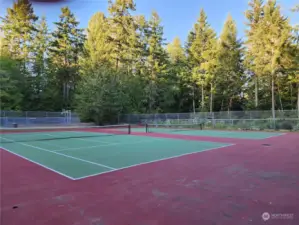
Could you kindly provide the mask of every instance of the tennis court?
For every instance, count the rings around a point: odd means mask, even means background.
[[[52,225],[56,224],[73,225],[109,225],[140,224],[144,225],[215,224],[252,224],[261,225],[265,223],[261,218],[263,212],[287,214],[290,218],[286,224],[298,225],[299,157],[298,133],[233,132],[202,130],[187,126],[158,127],[119,125],[103,127],[70,127],[26,128],[1,129],[1,176],[2,188],[1,211],[3,224],[17,225],[24,224],[37,224]],[[281,224],[281,220],[277,220],[277,224]]]
[[[31,161],[71,179],[81,179],[86,177],[100,174],[138,165],[161,160],[227,146],[229,145],[224,143],[208,142],[190,141],[175,139],[167,139],[130,135],[129,126],[107,126],[109,127],[67,128],[15,129],[7,129],[1,136],[1,144],[3,149]]]

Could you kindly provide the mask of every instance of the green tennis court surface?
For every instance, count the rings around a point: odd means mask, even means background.
[[[206,136],[213,137],[230,138],[251,139],[262,139],[283,135],[283,133],[266,132],[246,131],[229,131],[209,130],[204,130],[206,129],[200,130],[199,128],[193,129],[192,130],[192,126],[188,126],[182,125],[180,126],[176,125],[164,126],[160,126],[150,125],[147,132],[152,133],[172,133],[185,135],[198,136]],[[139,132],[142,130],[139,128],[135,128],[131,131]]]
[[[1,134],[1,145],[3,149],[31,161],[71,179],[79,179],[90,176],[150,162],[208,150],[228,146],[228,144],[208,142],[193,141],[147,137],[128,135],[122,135],[100,134],[93,132],[67,131],[55,132],[9,133]]]

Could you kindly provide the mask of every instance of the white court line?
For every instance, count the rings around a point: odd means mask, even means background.
[[[137,167],[137,166],[149,164],[161,161],[163,161],[167,160],[181,157],[185,156],[199,153],[212,150],[216,150],[219,149],[236,145],[237,144],[226,144],[228,145],[220,146],[220,147],[204,149],[205,150],[190,153],[182,154],[170,157],[160,159],[147,162],[131,165],[126,167],[118,168],[112,171],[108,171],[94,174],[89,175],[76,178],[73,180],[79,180],[95,176],[105,174],[114,172],[122,170],[133,167]]]
[[[103,167],[113,170],[117,169],[106,165],[105,165],[98,163],[93,162],[88,160],[86,160],[79,158],[71,156],[61,153],[42,148],[35,146],[19,142],[21,143],[18,144],[25,146],[30,147],[41,150],[47,152],[54,154],[63,156],[69,158],[79,161],[85,162],[91,164],[92,164]],[[9,141],[14,141],[6,138],[5,138],[3,138]]]
[[[46,169],[56,173],[69,179],[74,180],[76,179],[74,178],[69,176],[54,169],[48,167],[44,165],[30,159],[24,156],[20,155],[5,148],[0,146],[0,149],[2,149],[12,154],[24,159],[29,161],[30,162],[38,165]]]
[[[288,134],[286,133],[280,133],[278,134],[269,136],[269,137],[258,139],[261,140],[267,139],[270,138],[277,137]]]

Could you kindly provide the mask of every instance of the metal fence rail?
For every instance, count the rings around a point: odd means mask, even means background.
[[[57,112],[35,111],[2,111],[4,110],[0,111],[0,126],[5,127],[10,127],[14,125],[14,124],[18,124],[20,126],[31,126],[54,125],[65,125],[76,124],[80,123],[80,119],[78,115],[75,113],[67,112],[69,113],[63,112]]]
[[[127,114],[120,116],[119,122],[122,123],[132,123],[130,124],[145,123],[151,121],[162,121],[178,119],[179,120],[202,119],[237,119],[241,120],[246,119],[268,119],[272,118],[272,111],[229,111],[211,112],[213,113],[208,112],[186,113],[176,113],[154,114]],[[298,110],[287,110],[283,111],[276,111],[276,119],[294,118],[298,118]]]

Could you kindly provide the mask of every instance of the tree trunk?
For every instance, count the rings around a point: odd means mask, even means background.
[[[259,107],[258,106],[258,78],[256,74],[255,76],[255,108]]]
[[[195,89],[194,91],[195,88],[193,84],[193,94],[192,92],[193,96],[192,99],[193,97],[192,102],[193,108],[193,112],[195,115]]]
[[[201,88],[201,90],[202,94],[201,92],[202,96],[201,109],[201,111],[204,111],[205,105],[204,91],[204,87],[202,83]]]
[[[276,128],[275,117],[275,78],[274,80],[275,76],[274,72],[273,71],[271,75],[272,75],[271,89],[272,91],[272,117],[274,124],[274,129]]]
[[[214,112],[213,111],[213,84],[211,84],[211,86],[210,93],[211,91],[210,96],[210,113]]]
[[[221,107],[220,111],[224,111],[223,108],[223,103],[224,105],[223,100],[224,102],[223,98],[221,102]]]
[[[233,98],[232,96],[229,100],[229,103],[228,107],[229,111],[231,111],[233,99]]]
[[[292,109],[293,109],[293,88],[291,82],[290,84],[290,101]]]
[[[281,97],[279,85],[277,85],[278,87],[278,94],[280,105],[281,110],[283,111],[283,106]]]
[[[299,82],[297,85],[297,109],[298,119],[299,117]]]

